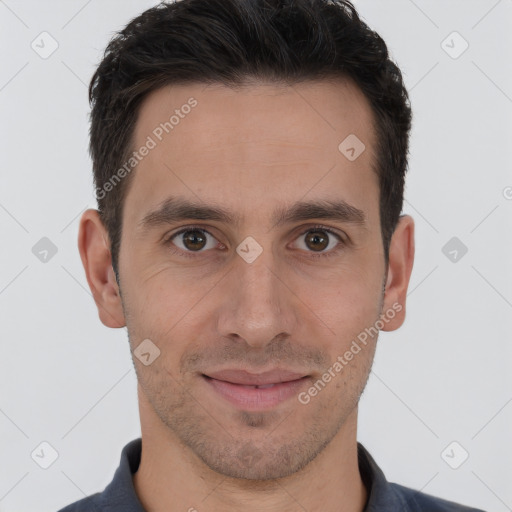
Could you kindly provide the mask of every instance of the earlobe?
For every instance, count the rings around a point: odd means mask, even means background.
[[[112,266],[110,247],[108,242],[109,238],[98,211],[94,209],[88,209],[82,215],[80,222],[78,241],[78,248],[89,286],[98,309],[99,316],[102,323],[108,327],[115,328],[123,327],[126,325],[118,286]]]
[[[384,297],[382,314],[384,327],[381,330],[388,331],[392,331],[398,329],[403,323],[405,319],[406,305],[406,299],[409,282],[413,266],[415,249],[414,240],[414,221],[410,215],[402,215],[399,219],[390,244],[388,270]]]

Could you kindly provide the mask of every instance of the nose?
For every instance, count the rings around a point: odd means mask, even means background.
[[[220,335],[227,338],[244,340],[247,345],[253,348],[264,348],[276,338],[288,337],[293,333],[297,320],[297,310],[298,302],[291,290],[286,276],[275,263],[271,249],[266,249],[250,264],[241,257],[236,260],[234,267],[227,277],[222,290],[223,295],[218,310],[218,329]]]

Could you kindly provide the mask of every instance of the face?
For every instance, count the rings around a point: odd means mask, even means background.
[[[128,329],[132,353],[143,346],[147,365],[133,355],[139,384],[139,399],[145,401],[152,415],[166,427],[170,437],[185,446],[211,469],[228,476],[255,479],[279,478],[294,473],[311,462],[340,431],[354,412],[370,372],[377,336],[369,336],[349,361],[344,356],[365,329],[373,326],[398,295],[383,295],[383,285],[393,283],[386,269],[380,230],[378,176],[373,172],[375,139],[370,106],[360,91],[348,81],[316,82],[291,86],[253,85],[235,90],[221,86],[190,85],[166,87],[153,92],[142,105],[134,134],[134,148],[150,147],[135,169],[125,200],[119,267],[123,319]],[[354,144],[338,147],[352,133],[366,148]]]

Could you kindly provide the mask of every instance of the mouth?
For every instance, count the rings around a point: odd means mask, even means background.
[[[310,379],[310,375],[280,369],[276,369],[271,371],[258,374],[249,373],[243,370],[227,370],[200,375],[214,394],[240,409],[252,411],[270,409],[286,401],[290,398],[297,395]]]

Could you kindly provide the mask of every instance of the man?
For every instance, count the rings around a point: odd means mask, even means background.
[[[405,319],[405,300],[414,257],[414,225],[412,217],[401,214],[412,111],[399,69],[389,58],[384,41],[361,21],[349,1],[305,0],[184,0],[151,8],[135,19],[112,40],[91,82],[91,149],[99,211],[87,210],[80,219],[79,250],[101,321],[110,328],[127,327],[137,377],[142,437],[127,444],[112,483],[103,491],[66,507],[63,511],[295,511],[350,512],[373,511],[469,511],[473,509],[388,482],[368,451],[357,440],[357,405],[371,370],[379,330],[396,331]]]

